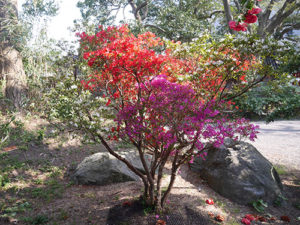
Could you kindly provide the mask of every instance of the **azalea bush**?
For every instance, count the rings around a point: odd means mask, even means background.
[[[239,53],[228,46],[220,51],[224,56],[229,54],[236,55],[241,63],[229,65],[234,59],[225,62],[224,67],[219,69],[208,57],[201,57],[191,51],[183,52],[180,43],[166,44],[150,32],[135,36],[130,32],[127,26],[102,28],[94,35],[80,34],[83,56],[90,68],[91,74],[79,83],[69,81],[57,86],[49,95],[50,110],[53,117],[66,121],[77,129],[84,131],[88,139],[102,143],[108,152],[127,165],[128,168],[140,177],[144,185],[143,199],[158,211],[162,210],[172,188],[180,166],[186,163],[193,163],[194,157],[201,157],[205,159],[206,152],[210,145],[218,146],[222,145],[225,138],[238,139],[242,137],[247,137],[254,141],[257,133],[256,127],[244,119],[233,119],[228,112],[234,107],[224,96],[229,97],[228,84],[232,79],[237,81],[231,87],[245,86],[247,71],[252,65],[256,65],[254,57],[250,55],[247,62],[240,58]],[[114,146],[113,142],[126,142],[135,147],[144,168],[144,173],[136,169],[130,161],[120,155]],[[168,164],[171,171],[170,181],[164,193],[161,188],[162,178]],[[227,74],[226,65],[230,68],[235,68],[236,72]],[[212,65],[204,71],[200,71],[203,64]],[[149,153],[152,157],[149,162],[146,157]],[[254,81],[249,80],[246,85]]]

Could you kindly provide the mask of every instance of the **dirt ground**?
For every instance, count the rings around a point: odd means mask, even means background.
[[[243,217],[247,214],[261,215],[266,221],[254,221],[250,224],[300,224],[297,219],[300,215],[300,170],[291,170],[279,166],[279,173],[284,187],[283,192],[285,199],[276,206],[269,204],[262,213],[258,213],[251,205],[239,205],[219,195],[213,190],[195,173],[189,170],[188,166],[182,166],[180,174],[177,178],[169,199],[166,213],[157,219],[153,212],[138,201],[143,187],[141,182],[129,182],[103,186],[92,186],[76,185],[70,180],[70,176],[76,167],[85,157],[97,152],[105,151],[104,147],[97,145],[83,144],[76,138],[72,138],[72,133],[67,131],[58,131],[58,127],[38,117],[29,117],[20,116],[17,123],[11,131],[12,135],[6,145],[0,148],[0,182],[0,224],[22,224],[83,225],[115,225],[119,224],[142,225],[155,225],[158,219],[164,220],[169,225],[225,224],[232,225],[240,224]],[[214,217],[219,215],[225,218],[223,222],[217,222]],[[208,205],[205,201],[211,197],[214,201],[214,205]],[[165,184],[169,178],[169,171],[167,170],[164,175]],[[282,221],[281,216],[286,216],[291,222]]]

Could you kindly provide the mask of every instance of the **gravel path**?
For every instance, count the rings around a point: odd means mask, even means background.
[[[293,169],[300,170],[300,121],[299,120],[295,121],[278,121],[267,124],[264,122],[253,122],[260,126],[258,137],[256,141],[252,143],[262,154],[274,164],[278,164],[283,165],[289,169]]]

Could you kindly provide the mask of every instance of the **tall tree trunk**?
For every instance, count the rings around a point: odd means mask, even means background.
[[[4,94],[6,98],[10,100],[15,107],[19,110],[22,106],[24,98],[26,97],[27,87],[26,77],[23,66],[21,54],[13,47],[8,45],[6,46],[2,46],[1,57],[0,72],[1,70],[1,77],[3,77],[5,81],[5,85]]]
[[[227,0],[223,0],[223,5],[226,18],[228,29],[229,27],[229,25],[228,25],[231,20],[232,20],[232,16],[229,4],[229,1]],[[229,28],[229,32],[232,34],[235,34],[234,30],[230,29]]]
[[[27,87],[26,76],[24,70],[21,54],[16,49],[11,37],[8,35],[7,37],[7,28],[3,27],[4,21],[11,21],[12,26],[16,25],[18,16],[17,11],[17,0],[0,0],[1,5],[0,16],[1,25],[0,30],[1,39],[0,46],[0,78],[5,79],[5,84],[4,93],[5,97],[9,99],[12,103],[18,110],[22,108],[24,98],[26,97]],[[2,38],[5,36],[7,38]]]

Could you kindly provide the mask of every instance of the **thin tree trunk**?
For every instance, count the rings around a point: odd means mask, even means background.
[[[228,24],[229,24],[230,21],[232,21],[232,16],[229,4],[229,1],[227,0],[223,0],[224,11],[225,13],[227,24],[229,30],[231,34],[235,34],[234,30],[230,29]]]
[[[157,180],[157,185],[156,190],[157,188],[156,200],[155,205],[156,211],[157,213],[161,213],[162,209],[161,200],[162,199],[161,192],[161,185],[163,173],[163,170],[167,160],[167,157],[161,164],[159,167],[158,171]]]
[[[170,193],[170,192],[173,187],[176,177],[177,170],[180,164],[178,166],[177,162],[178,156],[179,155],[178,151],[177,151],[174,157],[172,165],[171,174],[170,182],[166,191],[163,196],[161,200],[161,208],[164,208],[164,205],[167,198]]]

